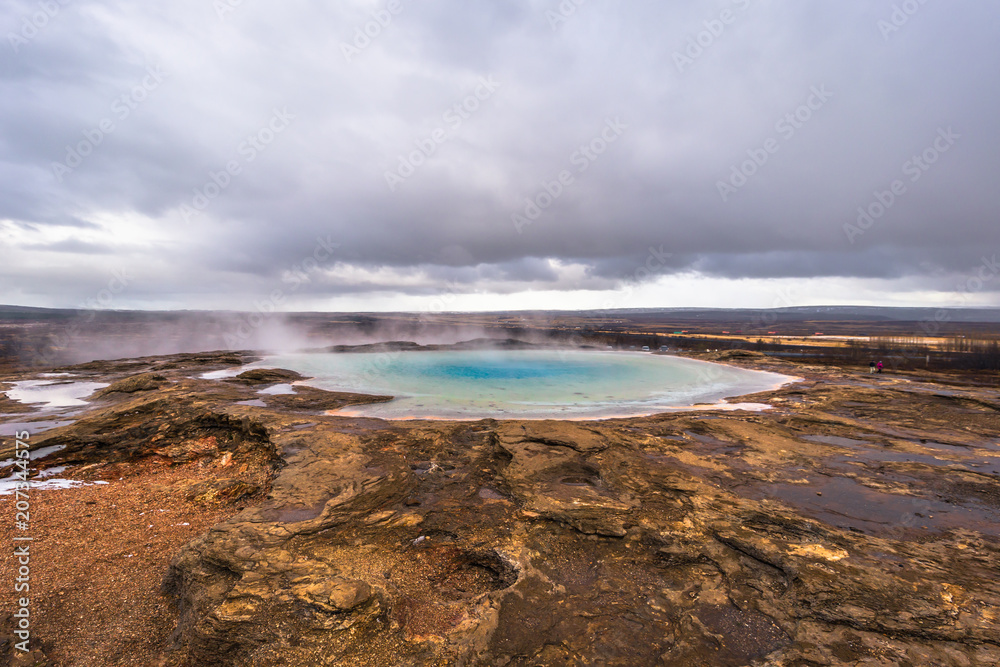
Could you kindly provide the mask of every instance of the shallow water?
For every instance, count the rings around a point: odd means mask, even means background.
[[[28,422],[9,422],[0,424],[0,436],[13,436],[17,433],[26,431],[32,435],[36,435],[52,429],[74,423],[73,420],[40,420]]]
[[[945,445],[928,441],[911,441],[915,445],[925,449],[928,453],[915,453],[885,446],[880,444],[836,436],[818,435],[805,435],[804,440],[843,447],[858,452],[854,457],[834,457],[838,461],[848,461],[852,460],[907,463],[917,463],[934,466],[965,466],[978,472],[1000,475],[1000,459],[992,450],[995,446],[991,443],[985,443],[977,447],[964,447]],[[935,452],[936,447],[940,452]]]
[[[976,503],[958,504],[912,496],[907,496],[878,491],[847,477],[822,477],[811,479],[808,484],[772,484],[762,487],[763,495],[781,500],[805,514],[842,528],[851,528],[867,532],[875,532],[910,529],[946,530],[960,528],[978,530],[986,534],[996,535],[1000,529],[994,509]]]
[[[64,473],[70,468],[67,466],[55,466],[39,471],[29,480],[29,491],[40,490],[75,488],[80,486],[105,485],[109,482],[101,481],[87,482],[56,477],[56,476]],[[18,477],[18,472],[13,472],[10,476],[0,479],[0,496],[12,495],[23,481]],[[32,450],[29,455],[29,460],[37,461],[64,449],[65,445],[55,445]],[[15,460],[0,461],[0,470],[13,467]]]
[[[37,478],[30,480],[29,491],[41,490],[64,489],[75,488],[84,486],[103,485],[108,485],[107,481],[99,481],[87,482],[83,481],[58,478],[45,479],[43,475],[39,475],[42,479]],[[18,487],[20,480],[16,476],[0,479],[0,496],[12,495]]]
[[[196,376],[200,379],[225,379],[235,377],[245,370],[238,367],[236,368],[229,368],[221,370],[206,372]]]
[[[793,379],[786,376],[673,357],[638,353],[554,350],[529,350],[507,351],[479,350],[467,351],[290,354],[270,358],[257,366],[286,368],[315,378],[302,383],[328,390],[393,395],[396,399],[387,403],[353,407],[345,413],[386,418],[600,418],[649,414],[701,403],[723,405],[722,398],[772,389]]]
[[[63,408],[83,406],[88,403],[82,399],[89,396],[99,389],[107,387],[108,383],[86,382],[74,382],[62,380],[26,380],[12,383],[12,387],[4,391],[10,399],[27,404],[44,404],[44,408]]]
[[[292,384],[276,384],[258,391],[259,394],[268,395],[294,395],[296,392]]]
[[[51,445],[53,446],[44,447],[33,450],[29,452],[29,461],[35,461],[44,458],[54,453],[65,449],[65,445]],[[8,459],[0,462],[0,468],[6,468],[14,465],[16,459]]]

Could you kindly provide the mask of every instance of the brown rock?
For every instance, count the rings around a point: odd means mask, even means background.
[[[227,382],[237,383],[251,386],[273,384],[288,383],[304,379],[306,377],[294,371],[282,369],[265,369],[252,369],[241,373],[235,377],[226,379]]]
[[[119,380],[114,382],[107,387],[97,392],[94,397],[102,397],[116,393],[132,394],[141,391],[149,391],[157,389],[167,380],[164,375],[153,373],[144,373]]]
[[[332,580],[313,583],[303,583],[295,585],[291,589],[295,596],[322,609],[333,612],[349,611],[368,601],[372,596],[372,589],[366,582],[355,580],[333,579]]]
[[[276,403],[263,410],[233,405],[253,393],[239,383],[192,380],[193,360],[176,359],[175,381],[90,410],[76,424],[44,434],[39,443],[67,445],[53,460],[86,465],[112,464],[125,471],[138,463],[186,461],[204,473],[248,467],[273,473],[267,495],[189,542],[172,560],[163,588],[177,604],[176,664],[249,665],[375,664],[394,665],[701,665],[789,667],[804,665],[928,665],[984,667],[1000,664],[1000,530],[995,511],[1000,485],[994,470],[1000,429],[995,390],[902,382],[874,387],[834,371],[800,368],[809,382],[754,397],[781,406],[766,412],[691,412],[588,423],[547,421],[389,422],[314,415],[307,420]],[[232,488],[228,480],[203,480],[170,490],[200,498]],[[156,370],[154,359],[132,372]]]

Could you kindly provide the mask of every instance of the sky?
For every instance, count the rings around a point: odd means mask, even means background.
[[[316,1],[188,0],[154,3],[77,0],[0,0],[0,303],[48,307],[318,311],[577,309],[643,307],[776,307],[819,304],[999,306],[1000,122],[1000,4],[978,0],[913,0],[614,2],[599,0],[373,0]]]

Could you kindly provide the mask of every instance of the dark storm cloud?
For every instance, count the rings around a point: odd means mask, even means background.
[[[68,305],[107,282],[95,253],[140,271],[129,298],[152,305],[202,304],[205,294],[256,295],[281,286],[314,295],[600,289],[690,272],[721,278],[879,278],[910,281],[914,289],[952,290],[955,279],[998,251],[995,224],[1000,195],[994,183],[1000,145],[996,34],[1000,10],[991,3],[916,3],[873,2],[807,3],[715,0],[682,4],[543,1],[400,3],[294,3],[276,7],[244,2],[178,2],[162,8],[122,2],[73,0],[41,22],[38,1],[8,1],[0,29],[6,38],[0,68],[0,225],[5,225],[3,281],[11,294],[67,294]],[[49,251],[61,256],[59,272],[36,268]],[[337,249],[317,253],[318,238]]]

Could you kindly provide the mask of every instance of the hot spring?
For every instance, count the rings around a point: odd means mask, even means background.
[[[255,367],[286,368],[314,378],[302,383],[325,390],[392,395],[395,399],[387,403],[351,407],[337,413],[390,419],[413,418],[471,419],[490,418],[539,418],[588,419],[643,415],[706,403],[732,408],[721,399],[772,389],[792,380],[788,376],[681,358],[643,353],[566,350],[468,350],[460,351],[412,351],[369,353],[299,353],[270,357]]]

